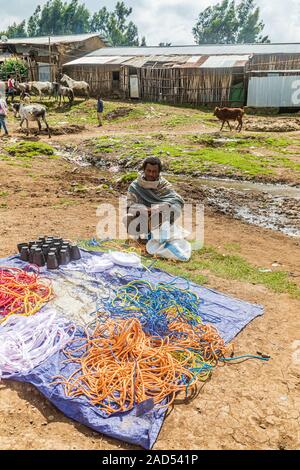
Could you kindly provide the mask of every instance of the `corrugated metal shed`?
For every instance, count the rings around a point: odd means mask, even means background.
[[[67,35],[57,36],[50,36],[50,44],[62,43],[81,42],[88,39],[95,37],[99,37],[104,41],[103,37],[98,33],[90,33],[86,34]],[[17,44],[47,45],[49,42],[49,36],[45,36],[41,37],[23,38],[9,39],[6,41],[0,41],[0,44]]]
[[[276,76],[263,77],[251,77],[249,81],[247,106],[258,107],[300,107],[300,79],[299,75],[291,76]]]
[[[279,44],[239,44],[229,45],[225,44],[217,45],[206,45],[184,46],[156,47],[123,47],[99,49],[89,54],[91,56],[101,56],[105,55],[109,56],[113,55],[124,56],[132,56],[171,55],[187,55],[191,56],[208,55],[237,55],[258,54],[274,54],[281,53],[283,54],[296,53],[300,54],[300,43],[283,43]]]

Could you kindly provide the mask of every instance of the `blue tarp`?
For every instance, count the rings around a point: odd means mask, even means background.
[[[152,409],[149,403],[141,404],[129,412],[116,414],[106,417],[84,397],[70,399],[66,397],[61,385],[49,385],[57,375],[70,376],[77,366],[73,364],[63,364],[65,357],[61,351],[53,356],[36,368],[26,377],[15,376],[15,380],[29,382],[36,386],[51,402],[67,416],[86,425],[99,432],[118,439],[147,448],[151,448],[155,442],[163,422],[165,411]],[[236,299],[216,291],[189,282],[188,287],[199,296],[202,301],[199,307],[199,313],[205,323],[213,323],[226,343],[230,341],[252,320],[256,317],[263,314],[263,307]],[[165,282],[173,282],[177,287],[187,288],[187,281],[181,278],[175,278],[169,274],[157,269],[145,270],[133,268],[114,267],[110,271],[95,274],[87,277],[84,268],[85,260],[103,254],[91,252],[82,252],[83,260],[72,264],[62,270],[52,272],[49,276],[56,279],[56,290],[60,280],[64,281],[69,278],[71,283],[73,276],[80,277],[80,273],[84,274],[84,281],[80,287],[81,291],[86,290],[86,296],[90,298],[90,303],[87,307],[91,314],[97,309],[99,300],[91,288],[99,283],[109,289],[116,289],[134,279],[142,278],[152,283]],[[0,266],[6,266],[25,267],[17,256],[0,259]],[[65,315],[70,317],[66,310]],[[50,301],[47,306],[52,306]],[[59,295],[57,289],[55,294]]]

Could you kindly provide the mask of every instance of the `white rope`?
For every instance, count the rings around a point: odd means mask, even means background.
[[[73,339],[76,329],[76,325],[71,321],[58,316],[56,310],[48,309],[29,317],[21,317],[17,315],[10,316],[4,324],[0,325],[0,378],[7,378],[15,374],[20,374],[25,375],[52,355],[62,349]]]

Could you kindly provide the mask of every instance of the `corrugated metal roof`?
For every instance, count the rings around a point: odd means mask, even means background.
[[[86,56],[64,64],[65,66],[82,65],[102,65],[107,64],[124,65],[139,68],[144,66],[146,67],[150,67],[197,68],[224,68],[241,67],[245,65],[249,59],[250,55],[216,56],[194,56],[190,57],[189,55],[155,55],[135,57],[125,56],[94,56],[88,55]]]
[[[201,63],[200,68],[226,68],[241,67],[245,66],[248,61],[249,61],[250,55],[225,55],[221,56],[218,55],[214,56],[209,56],[206,61],[202,64]]]
[[[266,74],[281,73],[299,73],[300,71],[300,69],[274,69],[270,70],[264,69],[266,70],[251,70],[250,73],[253,74],[258,74],[262,73]]]
[[[68,35],[54,36],[50,36],[50,44],[61,43],[79,42],[95,37],[100,37],[104,41],[103,37],[98,33],[89,33],[85,34]],[[0,41],[0,44],[32,44],[47,45],[49,42],[49,36],[42,36],[44,37],[21,38],[9,39],[6,41]]]
[[[168,67],[168,68],[172,67],[185,66],[190,57],[185,55],[181,56],[171,55],[170,56],[162,55],[152,55],[154,56],[144,57],[144,59],[143,66],[148,67]],[[125,65],[128,65],[127,61]]]
[[[171,55],[187,55],[191,56],[206,55],[223,55],[227,54],[232,55],[234,54],[243,55],[255,53],[256,54],[265,54],[282,53],[286,54],[291,53],[300,53],[300,43],[283,43],[279,44],[234,44],[230,45],[226,44],[182,46],[158,47],[123,47],[99,49],[90,53],[89,56],[101,56],[105,55],[132,56]]]
[[[124,65],[133,67],[138,68],[142,67],[149,59],[149,57],[146,57],[142,56],[140,57],[135,57],[131,58],[127,57],[127,59],[124,63]]]
[[[112,56],[92,57],[88,56],[84,56],[84,57],[71,61],[63,65],[66,65],[64,66],[75,65],[97,65],[114,64],[116,65],[121,64],[131,58],[131,57]]]

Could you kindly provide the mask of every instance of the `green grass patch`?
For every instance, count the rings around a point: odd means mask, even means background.
[[[255,147],[264,148],[273,148],[277,150],[288,147],[292,142],[287,138],[266,137],[258,134],[254,135],[248,135],[242,136],[239,134],[231,134],[229,138],[220,133],[215,133],[213,134],[208,134],[194,135],[186,136],[187,139],[193,142],[204,146],[218,148],[216,147],[240,149]]]
[[[120,177],[119,182],[124,183],[130,183],[134,181],[137,178],[138,174],[137,172],[133,171],[134,172],[129,172],[125,174]]]
[[[0,191],[0,197],[4,197],[8,196],[8,192],[6,191]]]
[[[78,204],[77,203],[77,201],[70,199],[65,198],[61,198],[59,202],[58,203],[51,206],[51,207],[55,209],[59,209],[65,207],[67,207]]]
[[[230,243],[225,243],[223,246],[225,250],[230,252],[231,253],[235,253],[240,252],[241,248],[240,244],[235,242],[228,242]]]
[[[207,282],[207,279],[201,271],[205,270],[221,278],[235,280],[264,286],[273,292],[278,293],[287,293],[294,298],[300,299],[300,288],[294,283],[289,280],[288,273],[282,271],[266,272],[262,272],[259,267],[252,265],[239,255],[233,254],[223,254],[219,252],[213,247],[206,247],[198,251],[194,251],[191,260],[186,263],[175,263],[171,261],[164,260],[160,260],[155,264],[159,268],[169,272],[174,275],[184,277],[194,282],[201,283]]]
[[[104,109],[103,116],[107,126],[114,123],[118,123],[122,124],[127,128],[136,127],[136,121],[142,120],[146,123],[156,122],[159,118],[161,126],[169,127],[173,127],[191,125],[195,123],[199,123],[204,120],[210,124],[208,120],[212,118],[212,113],[198,110],[188,106],[174,106],[167,104],[147,102],[137,103],[115,100],[104,100]],[[76,123],[96,125],[98,121],[97,116],[96,99],[84,100],[76,98],[72,106],[66,105],[60,107],[53,101],[46,103],[49,111],[49,121],[51,125],[55,125],[62,121],[66,120],[70,123]],[[110,120],[106,120],[106,115],[120,108],[130,108],[129,114],[125,116],[120,116]]]
[[[32,168],[32,165],[28,163],[19,163],[19,161],[15,162],[11,162],[7,164],[10,166],[25,168]]]
[[[236,174],[250,177],[270,175],[275,175],[277,169],[287,168],[300,173],[300,163],[294,161],[282,153],[277,152],[259,155],[244,150],[248,147],[266,148],[270,145],[275,145],[278,150],[288,144],[287,139],[266,139],[262,137],[260,141],[257,136],[247,139],[238,139],[232,142],[221,138],[221,146],[215,144],[218,139],[215,135],[191,136],[181,136],[177,139],[173,137],[172,142],[158,134],[149,136],[127,136],[126,140],[119,137],[110,137],[104,136],[94,139],[87,144],[91,152],[101,159],[112,161],[117,160],[120,165],[129,168],[135,169],[146,156],[153,155],[161,158],[169,172],[176,174],[198,175],[205,174],[224,174],[231,176]]]
[[[72,192],[77,193],[84,193],[88,191],[88,187],[85,186],[85,185],[78,183],[76,185],[71,188]]]
[[[240,256],[231,254],[228,255],[220,253],[213,247],[206,247],[207,248],[194,252],[189,269],[197,270],[202,269],[208,270],[219,277],[247,282],[254,284],[260,284],[277,293],[288,293],[293,296],[300,299],[300,290],[297,285],[290,281],[288,277],[288,273],[281,271],[267,272],[263,272],[257,267],[252,265]]]
[[[258,158],[249,154],[241,154],[236,151],[228,151],[221,149],[213,149],[206,148],[202,149],[186,151],[184,158],[175,158],[169,161],[168,164],[169,170],[177,174],[183,173],[186,174],[192,174],[196,172],[201,173],[206,173],[222,169],[222,172],[229,175],[238,172],[252,176],[272,174],[273,170],[267,166],[269,162],[266,158]]]
[[[25,157],[30,158],[37,155],[54,156],[54,149],[49,145],[45,143],[41,142],[32,142],[22,141],[10,146],[5,147],[5,149],[10,155],[21,158]]]

